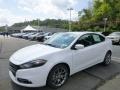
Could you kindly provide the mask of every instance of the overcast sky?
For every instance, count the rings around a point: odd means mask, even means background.
[[[68,19],[69,17],[69,11],[68,13],[67,8],[71,7],[75,9],[72,12],[72,20],[76,20],[78,19],[77,14],[77,12],[83,9],[83,8],[87,8],[88,6],[88,2],[92,0],[0,0],[0,26],[8,24],[9,25],[11,25],[17,22],[22,22],[26,20],[24,19],[29,20],[31,20],[39,18],[41,20],[48,19],[46,18],[55,19]]]

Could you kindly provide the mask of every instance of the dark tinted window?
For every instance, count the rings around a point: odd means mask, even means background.
[[[79,38],[76,44],[81,44],[85,46],[86,47],[94,44],[94,40],[92,36],[89,34],[88,34],[81,36],[80,39]]]
[[[101,41],[105,41],[105,37],[101,36],[100,37]]]

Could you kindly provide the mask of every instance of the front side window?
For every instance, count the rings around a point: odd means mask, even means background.
[[[44,42],[44,44],[49,45],[53,47],[60,48],[65,48],[69,46],[76,38],[77,37],[79,37],[75,34],[71,33],[60,33],[53,35],[52,38],[51,38]]]
[[[86,34],[86,35],[81,36],[78,40],[76,44],[81,44],[85,46],[86,47],[92,45],[93,45],[93,41],[94,41],[92,36],[90,34]]]

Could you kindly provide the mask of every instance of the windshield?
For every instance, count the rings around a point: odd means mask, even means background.
[[[117,36],[115,35],[119,36],[120,36],[120,35],[119,31],[117,34],[117,32],[115,33],[111,33],[110,36]]]
[[[76,34],[68,33],[60,33],[53,35],[52,38],[51,38],[44,42],[45,45],[49,45],[57,48],[65,48],[69,46],[75,39],[77,36]]]

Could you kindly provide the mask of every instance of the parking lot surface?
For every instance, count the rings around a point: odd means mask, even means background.
[[[94,66],[83,71],[77,73],[71,77],[69,79],[65,85],[58,89],[56,90],[96,90],[96,88],[119,73],[120,73],[120,46],[113,46],[113,52],[112,61],[111,65],[107,66],[102,66],[101,64],[97,65]],[[28,88],[20,86],[17,85],[12,82],[11,81],[8,74],[9,60],[9,58],[11,55],[12,54],[19,49],[29,45],[37,44],[41,42],[39,42],[26,40],[14,38],[11,37],[5,38],[1,36],[0,37],[0,90],[53,90],[48,87],[36,88]]]

